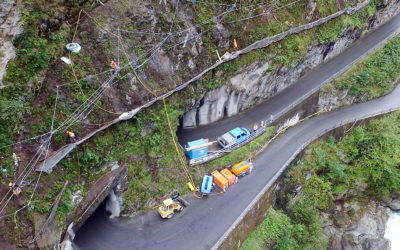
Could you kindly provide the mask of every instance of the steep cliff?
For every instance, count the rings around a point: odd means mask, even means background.
[[[16,4],[13,0],[8,0],[0,2],[0,88],[5,87],[2,80],[6,73],[6,67],[9,60],[15,57],[15,48],[12,43],[12,39],[18,34],[22,33],[22,29],[19,24],[22,19],[21,11],[17,0]]]
[[[239,69],[233,76],[225,80],[221,75],[216,74],[217,80],[223,81],[223,86],[213,90],[197,99],[191,101],[195,104],[184,115],[182,125],[184,127],[190,127],[209,124],[225,117],[229,117],[249,108],[260,101],[265,100],[275,95],[293,83],[310,70],[340,53],[354,43],[360,36],[377,27],[388,19],[392,15],[400,11],[400,6],[394,1],[392,2],[384,2],[379,6],[374,14],[365,19],[366,24],[340,26],[340,21],[347,23],[346,20],[336,21],[332,27],[337,26],[341,28],[334,38],[313,40],[306,44],[296,45],[304,48],[304,52],[297,61],[293,62],[289,65],[286,64],[280,65],[275,64],[277,60],[283,60],[276,51],[271,51],[264,57],[268,60],[257,60],[250,65]],[[309,6],[313,6],[313,2],[309,1]]]
[[[17,57],[9,61],[4,81],[7,86],[0,92],[0,146],[18,143],[0,152],[2,166],[1,181],[6,183],[22,174],[37,150],[50,154],[71,141],[64,135],[65,126],[55,132],[51,145],[45,151],[40,147],[46,140],[46,132],[50,131],[54,113],[54,127],[62,126],[67,121],[73,121],[68,129],[73,130],[79,139],[126,111],[135,109],[157,96],[182,84],[219,60],[216,51],[223,55],[234,50],[231,40],[236,39],[241,49],[263,38],[287,32],[286,19],[296,20],[296,26],[326,17],[338,11],[344,11],[343,1],[330,0],[325,3],[311,0],[306,3],[283,1],[277,6],[265,5],[264,1],[254,1],[234,9],[234,1],[220,1],[218,5],[199,4],[193,9],[191,1],[108,1],[101,4],[97,1],[65,0],[43,1],[25,1],[23,20],[24,33],[14,38]],[[175,192],[186,192],[187,177],[178,158],[169,128],[174,132],[185,109],[192,114],[184,116],[185,124],[205,124],[235,114],[277,93],[310,69],[338,53],[373,26],[397,13],[399,7],[393,0],[382,4],[373,1],[354,16],[342,16],[322,25],[288,37],[265,48],[253,51],[213,70],[187,88],[167,98],[165,106],[158,102],[132,119],[120,123],[101,132],[80,146],[57,165],[52,174],[31,174],[22,199],[11,206],[9,212],[20,209],[23,216],[16,218],[24,224],[22,246],[30,246],[34,228],[40,229],[65,181],[71,183],[62,197],[55,220],[59,230],[65,229],[98,192],[111,184],[104,180],[113,170],[109,163],[117,161],[126,174],[120,193],[124,202],[124,215],[134,216]],[[74,67],[62,63],[58,58],[69,55],[64,46],[73,40],[83,45],[80,54],[70,54]],[[114,82],[106,84],[113,74],[109,66],[111,60],[117,61],[122,68]],[[8,231],[3,237],[16,244],[15,231]],[[6,228],[15,228],[13,218],[9,217],[4,223]],[[204,170],[194,168],[189,171],[198,178]],[[96,100],[86,100],[100,89],[101,93]],[[4,184],[0,191],[5,195],[10,188]],[[346,1],[351,8],[361,1]],[[40,181],[37,190],[33,184],[37,177]],[[81,107],[90,111],[76,114]],[[14,165],[13,152],[19,163]],[[34,213],[43,214],[32,219]],[[28,203],[31,210],[25,210]]]
[[[273,206],[265,220],[250,236],[243,245],[243,249],[255,247],[282,248],[288,248],[359,249],[390,249],[390,241],[384,238],[387,223],[391,210],[398,212],[400,185],[397,176],[400,172],[396,157],[398,149],[392,143],[398,144],[398,126],[399,112],[395,112],[383,118],[371,121],[365,120],[358,123],[367,125],[348,125],[330,132],[334,136],[325,135],[324,139],[316,141],[307,147],[275,184],[274,191]]]

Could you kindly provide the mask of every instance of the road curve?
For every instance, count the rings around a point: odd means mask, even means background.
[[[229,188],[224,195],[214,195],[201,200],[193,197],[189,197],[190,206],[171,220],[163,220],[157,215],[155,210],[132,219],[109,219],[100,207],[77,233],[74,242],[80,249],[210,249],[228,229],[258,194],[283,167],[292,156],[307,142],[314,139],[326,129],[361,118],[371,116],[394,109],[400,109],[400,86],[389,95],[367,103],[353,106],[336,112],[328,113],[304,122],[289,130],[274,141],[254,160],[255,169],[253,173],[240,179],[239,183]],[[238,125],[250,126],[255,122],[265,118],[272,114],[278,114],[291,106],[294,101],[300,99],[314,89],[323,85],[329,75],[335,75],[343,66],[354,61],[375,46],[371,46],[391,36],[399,29],[395,26],[400,22],[400,15],[396,15],[393,19],[371,34],[360,41],[346,52],[314,70],[287,89],[275,97],[248,112],[209,126],[193,129],[180,131],[180,139],[192,140],[203,136],[214,137]],[[190,137],[189,133],[197,135],[193,138]]]
[[[344,52],[332,59],[322,64],[311,71],[277,95],[260,104],[248,111],[212,124],[195,128],[180,128],[177,133],[179,141],[183,146],[186,142],[206,137],[213,139],[235,127],[240,126],[252,129],[253,124],[262,120],[265,120],[271,116],[277,117],[283,114],[290,108],[297,104],[342,73],[375,49],[384,41],[399,33],[400,29],[400,14],[397,15],[377,29],[358,41]]]
[[[316,138],[325,131],[344,123],[348,123],[358,119],[372,116],[400,108],[400,87],[397,87],[391,94],[370,102],[349,107],[345,109],[325,114],[304,122],[286,132],[269,145],[255,160],[253,173],[240,179],[239,183],[229,188],[225,194],[211,196],[204,199],[189,198],[190,206],[170,220],[162,220],[154,210],[144,215],[129,219],[108,219],[100,208],[77,233],[74,243],[82,249],[207,249],[211,248],[241,214],[257,195],[282,168],[286,164],[288,159],[292,158],[305,143]]]
[[[221,122],[196,129],[191,129],[179,130],[177,134],[181,144],[196,139],[203,137],[205,133],[202,131],[207,131],[206,135],[210,138],[214,138],[235,127],[239,124],[243,127],[251,128],[254,123],[273,115],[277,117],[285,112],[293,106],[301,101],[336,76],[343,72],[360,59],[377,47],[385,40],[395,35],[399,31],[396,25],[400,20],[400,15],[397,15],[362,41],[359,45],[355,45],[351,57],[342,56],[335,60],[330,61],[327,66],[318,67],[314,72],[325,68],[326,72],[323,72],[322,78],[314,77],[307,77],[300,79],[298,83],[288,87],[293,90],[285,92],[258,106],[246,114],[241,114]],[[261,40],[239,51],[232,58],[218,62],[201,72],[200,74],[165,94],[156,98],[145,104],[130,111],[125,113],[125,117],[120,116],[98,128],[74,143],[69,144],[61,148],[55,152],[41,164],[37,171],[51,172],[54,166],[78,145],[84,142],[97,133],[122,120],[129,119],[138,113],[141,109],[146,108],[158,101],[169,96],[178,91],[186,87],[191,83],[197,80],[212,69],[223,63],[225,63],[238,57],[239,55],[247,53],[257,47],[257,43],[265,44],[261,47],[267,46],[268,42],[262,40],[273,38],[272,37]],[[285,38],[285,32],[278,35]],[[331,76],[323,78],[324,74]],[[365,5],[360,4],[360,8]],[[306,82],[311,80],[311,84]],[[298,27],[293,30],[295,30],[302,27]],[[342,63],[339,60],[344,59]]]

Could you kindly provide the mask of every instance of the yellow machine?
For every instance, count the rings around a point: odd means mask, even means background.
[[[162,205],[160,207],[159,205],[158,211],[161,217],[164,218],[168,218],[168,219],[172,218],[175,212],[179,212],[182,211],[183,207],[181,205],[169,198],[169,199],[164,200]]]

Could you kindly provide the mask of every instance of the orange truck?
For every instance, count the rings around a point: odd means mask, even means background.
[[[231,169],[234,174],[238,177],[239,177],[252,172],[253,167],[253,163],[245,161],[243,161],[239,163],[234,165]]]
[[[214,183],[218,185],[223,191],[224,192],[225,192],[229,184],[228,185],[228,180],[218,171],[216,170],[211,173],[211,174],[214,178]]]
[[[226,168],[220,171],[221,175],[225,177],[228,181],[228,185],[231,186],[229,185],[236,184],[238,181],[238,177],[237,177],[233,174],[232,173],[229,169]]]

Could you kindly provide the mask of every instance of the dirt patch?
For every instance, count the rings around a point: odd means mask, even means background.
[[[345,8],[345,0],[337,0],[340,11],[341,10]]]

